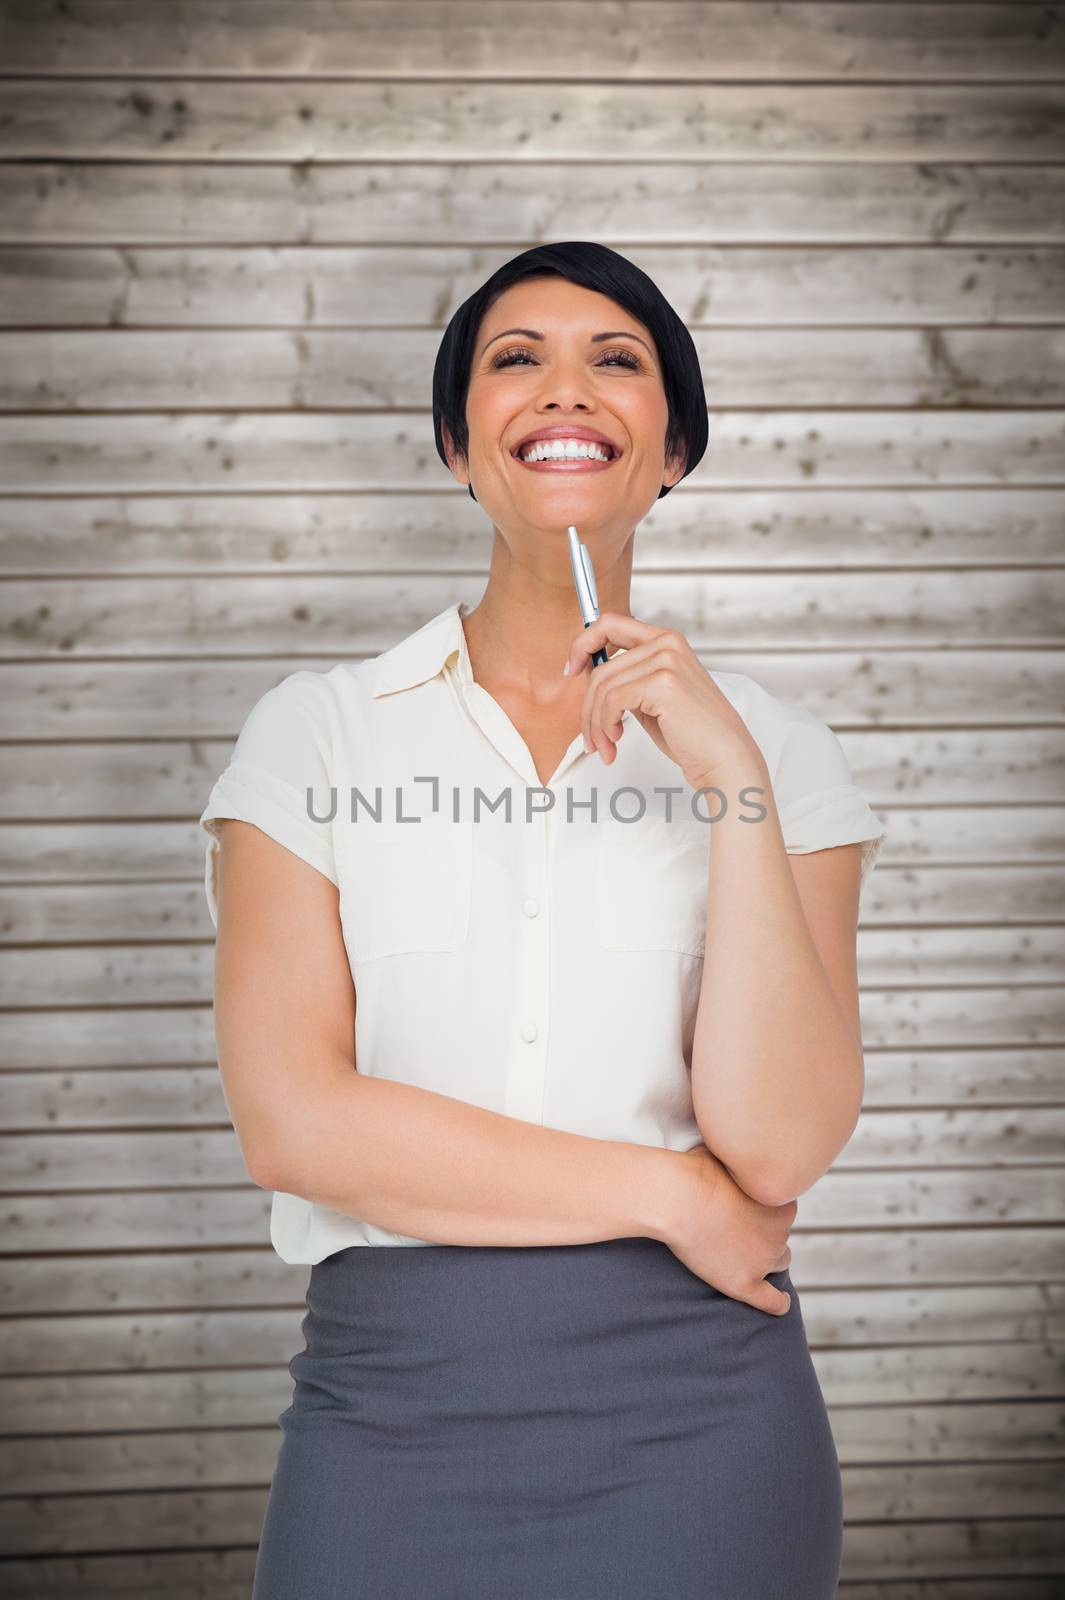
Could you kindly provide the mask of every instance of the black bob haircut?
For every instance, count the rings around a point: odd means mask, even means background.
[[[558,276],[613,299],[650,331],[659,357],[669,414],[664,453],[684,458],[686,477],[702,459],[708,443],[708,420],[704,383],[695,345],[689,331],[652,279],[626,257],[597,242],[573,241],[535,246],[504,263],[454,312],[440,344],[433,374],[433,413],[436,447],[441,460],[448,465],[441,427],[445,422],[459,456],[468,460],[467,397],[475,340],[484,315],[500,296],[516,282],[529,278]],[[665,496],[673,486],[662,485],[658,498]],[[470,497],[477,499],[470,484]]]

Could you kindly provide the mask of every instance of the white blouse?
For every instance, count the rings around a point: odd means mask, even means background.
[[[704,952],[707,860],[720,799],[695,793],[630,712],[611,767],[576,738],[543,788],[526,745],[503,709],[473,678],[462,621],[471,606],[457,601],[392,648],[369,660],[291,673],[255,703],[199,820],[207,832],[206,894],[215,926],[216,818],[250,821],[338,885],[343,934],[356,992],[355,1052],[358,1071],[430,1089],[513,1117],[593,1137],[685,1150],[701,1142],[690,1096],[691,1049]],[[796,854],[862,841],[862,883],[879,855],[886,830],[856,786],[840,743],[829,727],[806,709],[780,701],[746,674],[712,670],[713,679],[742,717],[766,760],[786,848]],[[425,1245],[433,1242],[395,1233],[280,1191],[272,1197],[270,1240],[283,1261],[310,1264],[351,1245]],[[758,797],[726,796],[742,815],[758,818]]]

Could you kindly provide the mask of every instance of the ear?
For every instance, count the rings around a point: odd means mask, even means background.
[[[458,481],[464,485],[470,485],[470,476],[467,464],[456,449],[454,442],[446,423],[441,421],[441,433],[449,468]]]
[[[685,475],[686,462],[686,452],[682,452],[676,455],[671,454],[666,459],[663,477],[663,483],[672,488]]]

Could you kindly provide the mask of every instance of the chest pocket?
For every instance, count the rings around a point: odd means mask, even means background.
[[[457,823],[445,818],[431,817],[410,823],[361,821],[339,826],[337,853],[340,883],[340,911],[346,947],[352,966],[400,954],[456,950],[465,942],[469,930],[473,864],[472,819]]]
[[[596,861],[595,934],[599,944],[610,950],[664,949],[701,957],[705,950],[705,926],[711,826],[693,819],[648,817],[625,824],[609,817],[597,824],[600,837]]]

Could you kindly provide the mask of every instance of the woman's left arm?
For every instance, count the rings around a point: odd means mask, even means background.
[[[864,1097],[864,1066],[859,1023],[856,950],[861,852],[858,842],[793,857],[786,850],[766,760],[746,724],[677,630],[658,628],[623,614],[605,613],[575,639],[569,660],[570,671],[580,670],[598,647],[611,642],[625,650],[590,673],[581,721],[585,735],[608,765],[614,760],[623,710],[630,709],[659,747],[677,763],[692,789],[714,788],[726,795],[727,811],[708,831],[707,944],[693,1043],[692,1104],[705,1143],[745,1191],[763,1204],[786,1204],[813,1185],[832,1164],[854,1132]],[[714,796],[706,797],[709,815],[721,808]]]
[[[703,778],[728,796],[729,812],[713,825],[708,878],[706,943],[713,957],[704,961],[692,1053],[692,1104],[705,1143],[751,1196],[765,1204],[785,1204],[812,1186],[832,1164],[854,1132],[864,1095],[864,1065],[860,1034],[856,949],[861,848],[856,842],[797,857],[787,854],[766,768],[753,753],[738,753]],[[757,798],[767,814],[755,824],[743,821],[734,801],[742,788],[757,785],[766,792]]]

